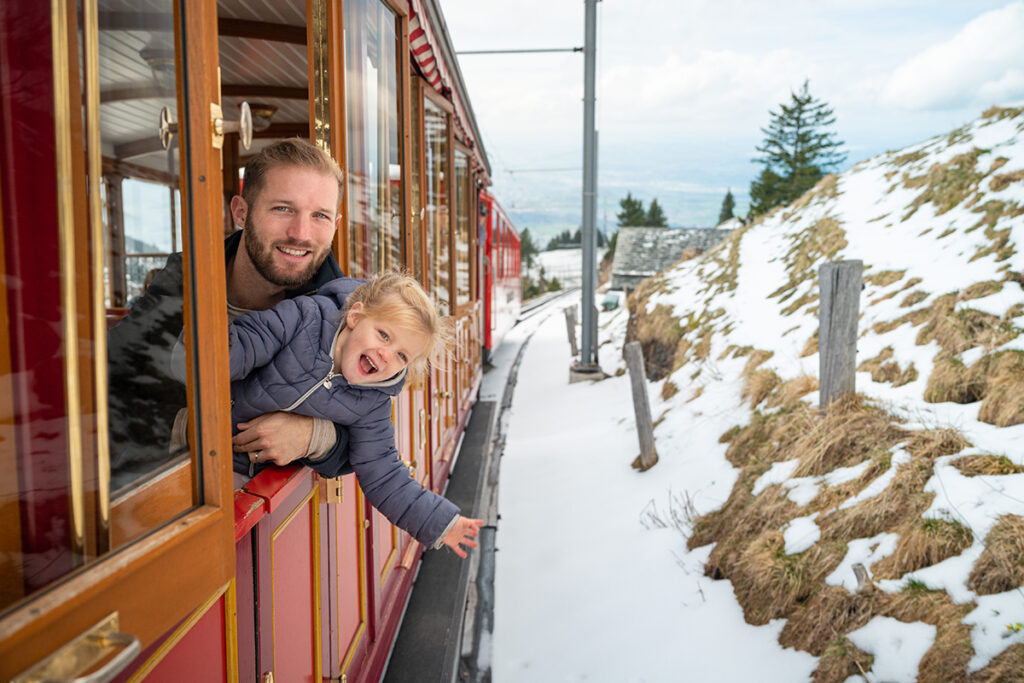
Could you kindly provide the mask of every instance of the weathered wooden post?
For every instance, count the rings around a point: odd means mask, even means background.
[[[576,339],[575,329],[576,323],[575,306],[565,307],[564,312],[566,320],[568,339],[571,346],[572,356],[575,357],[579,355],[579,352]]]
[[[860,259],[825,263],[819,267],[820,300],[819,305],[819,354],[820,410],[825,411],[830,403],[841,395],[855,393],[856,347],[863,263]]]
[[[633,461],[632,466],[641,471],[645,471],[657,463],[658,457],[654,444],[653,427],[647,391],[643,357],[640,343],[635,341],[626,344],[625,349],[627,365],[629,371],[640,449],[640,455]]]

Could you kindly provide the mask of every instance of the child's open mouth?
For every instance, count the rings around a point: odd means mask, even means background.
[[[378,370],[377,366],[373,362],[369,357],[364,354],[360,356],[360,360],[359,363],[361,371],[365,374],[372,374]]]

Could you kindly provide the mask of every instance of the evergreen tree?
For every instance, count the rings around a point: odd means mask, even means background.
[[[769,168],[765,166],[756,180],[751,183],[750,192],[750,204],[749,213],[751,217],[760,215],[785,202],[782,187],[783,179]]]
[[[656,198],[654,198],[651,203],[646,215],[646,220],[645,225],[651,227],[666,227],[668,226],[666,218],[664,213]]]
[[[779,112],[770,111],[771,121],[769,127],[761,129],[765,136],[763,144],[755,149],[763,155],[753,160],[764,165],[761,175],[751,186],[751,215],[760,214],[778,205],[791,202],[809,189],[828,172],[843,162],[847,156],[839,150],[843,144],[830,129],[836,121],[832,108],[825,102],[814,98],[809,92],[808,81],[805,81],[799,93],[791,93],[790,104],[781,103]]]
[[[735,202],[730,187],[723,201],[718,219],[718,223],[719,225],[734,217]]]
[[[525,267],[524,271],[532,267],[535,257],[539,250],[531,235],[529,228],[525,228],[520,236],[521,242],[521,261]]]
[[[642,226],[646,225],[647,216],[643,206],[643,201],[632,197],[631,193],[627,193],[627,197],[620,201],[621,211],[616,216],[619,226]]]

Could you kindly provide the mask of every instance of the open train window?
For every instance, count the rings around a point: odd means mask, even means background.
[[[206,225],[220,223],[219,157],[209,136],[210,102],[218,99],[216,69],[182,68],[216,54],[215,6],[208,0],[185,3],[157,0],[142,7],[116,0],[84,0],[56,4],[11,0],[0,11],[0,82],[11,85],[0,89],[0,139],[17,144],[0,143],[0,300],[0,563],[0,679],[7,680],[111,615],[120,630],[149,645],[231,579],[230,459],[212,457],[227,451],[227,388],[217,386],[217,363],[225,364],[226,343],[205,345],[203,357],[190,358],[181,403],[197,416],[190,427],[192,447],[175,454],[164,443],[159,463],[140,477],[121,478],[111,438],[115,410],[137,421],[157,383],[142,384],[134,394],[113,388],[107,362],[116,351],[107,327],[117,321],[139,279],[130,273],[184,246],[185,273],[217,272]],[[197,296],[197,279],[184,278],[182,322],[175,332],[190,349],[198,331],[225,319],[224,306],[211,303],[224,288],[207,276],[202,284],[206,298]],[[125,365],[141,377],[147,344],[132,348]],[[165,590],[172,573],[174,591]]]

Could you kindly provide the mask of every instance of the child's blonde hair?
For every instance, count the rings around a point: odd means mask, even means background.
[[[417,372],[424,370],[427,364],[437,364],[450,348],[452,343],[451,320],[438,315],[433,303],[418,281],[404,272],[391,271],[377,276],[358,286],[346,300],[344,311],[345,316],[355,303],[362,303],[362,309],[358,314],[390,321],[402,328],[424,334],[426,341],[423,356],[410,361],[410,370]]]

